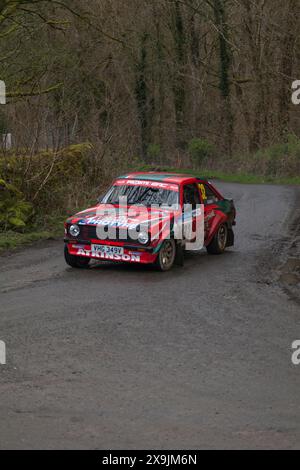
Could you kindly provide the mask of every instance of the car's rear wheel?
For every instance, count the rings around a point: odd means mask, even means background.
[[[221,224],[218,229],[211,243],[207,246],[207,250],[209,254],[222,254],[225,250],[227,245],[228,239],[228,228],[226,224]]]
[[[68,250],[68,248],[66,245],[64,251],[65,259],[66,263],[73,268],[77,268],[82,269],[87,268],[90,262],[90,259],[88,258],[77,256],[71,255]]]
[[[160,250],[156,261],[156,265],[160,271],[169,271],[173,266],[175,261],[176,255],[176,244],[174,240],[175,239],[170,239],[164,241]]]

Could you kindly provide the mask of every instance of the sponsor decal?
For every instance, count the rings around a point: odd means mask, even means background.
[[[103,215],[101,215],[97,216],[89,217],[79,222],[79,225],[90,225],[120,228],[137,229],[137,227],[142,223],[144,222],[138,222],[140,223],[134,222],[134,223],[128,220],[125,216],[121,216],[117,218],[112,216],[108,216],[103,218]]]
[[[179,188],[178,185],[174,184],[164,183],[153,181],[132,180],[129,180],[126,179],[122,180],[117,180],[115,183],[116,186],[133,186],[148,187],[166,190],[172,191],[179,192]]]
[[[121,261],[128,262],[137,262],[137,263],[141,262],[141,259],[140,254],[130,254],[132,255],[126,254],[121,255],[114,253],[105,253],[93,251],[83,250],[85,249],[79,249],[77,253],[78,256],[92,257],[95,258],[105,260]]]

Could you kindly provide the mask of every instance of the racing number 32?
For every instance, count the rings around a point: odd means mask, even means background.
[[[205,184],[199,184],[199,189],[200,189],[203,202],[205,202],[207,200],[206,189],[204,185]]]

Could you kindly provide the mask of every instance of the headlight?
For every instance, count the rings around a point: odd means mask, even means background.
[[[69,232],[72,237],[78,237],[80,233],[80,229],[78,225],[71,225],[69,229]]]
[[[149,239],[149,237],[148,233],[144,232],[141,232],[138,237],[138,240],[141,244],[146,245],[148,243]]]

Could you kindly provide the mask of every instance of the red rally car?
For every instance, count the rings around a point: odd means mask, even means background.
[[[79,213],[67,220],[65,224],[65,259],[68,265],[75,268],[86,268],[92,259],[145,264],[155,264],[162,272],[171,269],[174,264],[183,265],[185,250],[198,250],[205,246],[209,254],[222,254],[226,248],[234,245],[234,236],[233,227],[236,223],[236,211],[233,201],[224,198],[211,183],[203,179],[186,175],[149,172],[145,173],[132,173],[116,179],[106,195],[100,198],[96,206]]]

